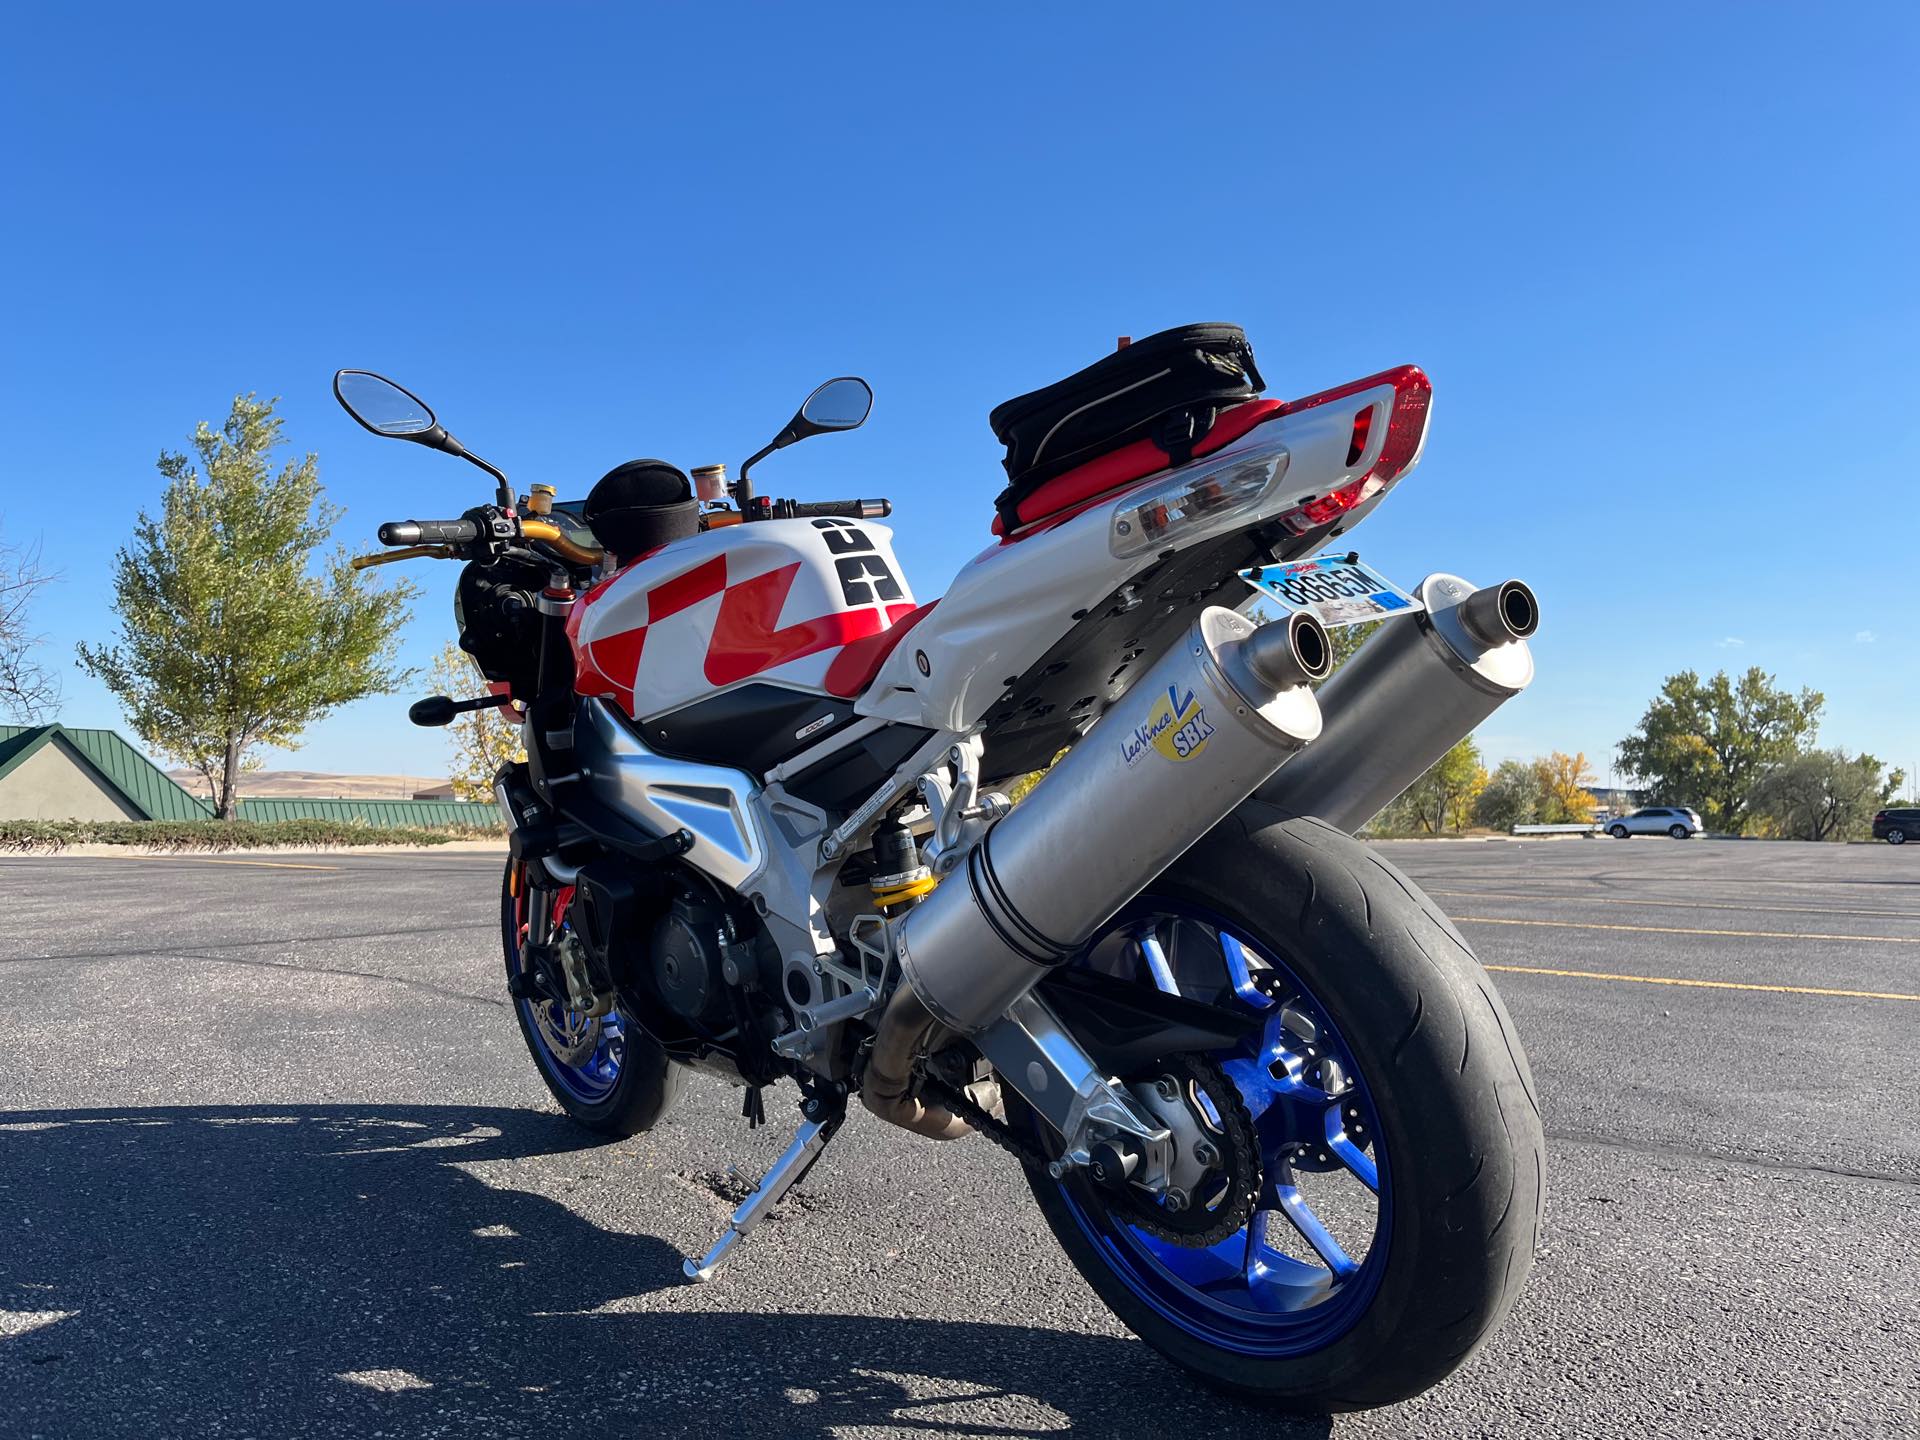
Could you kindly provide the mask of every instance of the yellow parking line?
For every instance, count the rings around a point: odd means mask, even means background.
[[[1704,988],[1846,998],[1861,998],[1892,1001],[1920,1002],[1920,995],[1889,992],[1870,992],[1832,988],[1777,985],[1670,977],[1659,977],[1539,967],[1507,965],[1484,965],[1490,971],[1693,988]]]
[[[1465,916],[1452,916],[1456,923],[1469,923],[1624,932],[1748,938],[1773,938],[1799,940],[1920,944],[1920,937],[1902,937],[1832,934],[1812,932],[1770,932],[1739,930],[1649,926],[1529,919]]]
[[[113,858],[137,860],[171,861],[218,865],[244,866],[322,871],[337,871],[343,867],[299,862],[272,862],[253,860],[231,859],[187,855],[156,854],[152,855],[131,855]]]
[[[1863,917],[1920,919],[1920,911],[1876,909],[1844,909],[1763,904],[1736,904],[1678,899],[1660,900],[1617,897],[1611,894],[1569,895],[1429,889],[1427,894],[1452,898],[1481,898],[1537,902],[1548,900],[1653,908],[1730,910],[1744,912],[1824,914]]]

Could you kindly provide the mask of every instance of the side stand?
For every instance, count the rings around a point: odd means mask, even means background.
[[[685,1258],[682,1271],[690,1281],[705,1282],[745,1236],[759,1226],[775,1208],[785,1193],[805,1176],[844,1121],[844,1111],[803,1124],[790,1146],[733,1214],[728,1228],[702,1259]]]

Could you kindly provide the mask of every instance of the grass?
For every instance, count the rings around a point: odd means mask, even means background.
[[[365,845],[430,846],[456,841],[494,838],[504,834],[504,827],[386,827],[360,823],[310,819],[274,822],[225,821],[0,821],[0,852],[57,851],[73,845],[104,844],[183,852],[247,849],[322,848]]]

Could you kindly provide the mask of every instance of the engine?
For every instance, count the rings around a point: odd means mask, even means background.
[[[730,938],[731,924],[719,905],[682,891],[653,925],[646,960],[654,987],[663,1002],[672,1012],[706,1030],[725,1026],[732,1008],[727,989],[741,978],[739,961],[734,956],[736,945]]]
[[[579,867],[570,915],[596,989],[632,993],[639,1003],[626,1006],[628,1013],[647,1017],[647,1029],[675,1058],[689,1064],[720,1051],[753,1082],[768,1056],[768,1042],[787,1025],[778,1003],[779,953],[749,911],[726,904],[720,892],[674,866],[649,866],[618,856],[606,856]]]

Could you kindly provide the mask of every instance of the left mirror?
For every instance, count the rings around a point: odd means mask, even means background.
[[[804,402],[796,418],[796,428],[809,425],[815,433],[858,428],[865,423],[872,407],[873,393],[867,382],[857,377],[842,377],[822,383]]]
[[[436,418],[430,407],[404,388],[372,372],[342,369],[334,378],[334,391],[339,402],[361,425],[374,433],[389,437],[429,441],[438,427]]]

